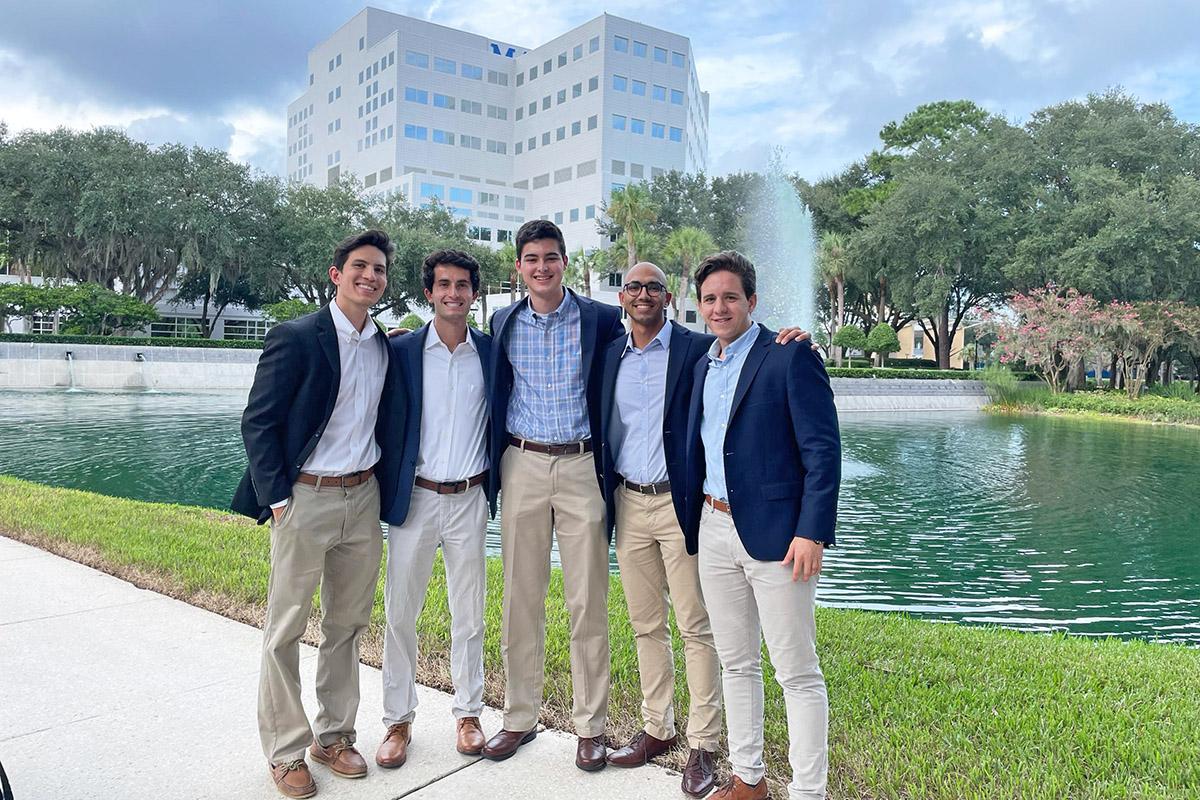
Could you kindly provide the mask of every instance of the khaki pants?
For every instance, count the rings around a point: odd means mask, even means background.
[[[451,624],[450,670],[455,690],[452,712],[456,718],[480,716],[483,708],[484,669],[483,656],[486,573],[485,537],[488,508],[484,489],[479,485],[462,493],[442,495],[420,487],[413,488],[405,525],[390,527],[387,545],[386,628],[383,662],[384,725],[413,721],[418,703],[415,675],[418,654],[416,622],[424,603],[437,549],[442,548]]]
[[[382,533],[379,523],[379,488],[374,477],[355,487],[293,485],[293,495],[279,523],[271,523],[271,564],[258,701],[259,730],[264,753],[272,765],[300,759],[315,736],[325,746],[344,736],[355,739],[354,725],[359,701],[359,637],[368,627],[382,555]],[[300,700],[299,644],[304,633],[318,583],[321,591],[322,620],[316,680],[318,714],[311,729]]]
[[[745,783],[753,785],[763,777],[764,699],[761,647],[764,636],[777,680],[783,690],[787,721],[789,763],[793,774],[788,789],[789,800],[822,800],[826,797],[828,706],[826,689],[815,648],[814,605],[817,579],[792,581],[792,567],[773,561],[758,561],[749,556],[740,539],[730,514],[703,506],[699,536],[699,570],[722,669],[731,768]]]
[[[674,709],[675,668],[668,614],[672,605],[684,647],[690,701],[687,735],[690,748],[716,751],[721,727],[721,697],[719,685],[719,664],[699,579],[697,558],[688,554],[670,494],[644,495],[620,486],[616,496],[616,553],[636,644],[643,701],[642,715],[646,733],[661,740],[675,738]]]
[[[557,536],[566,602],[571,618],[570,655],[573,689],[573,720],[578,736],[593,737],[604,733],[609,692],[610,656],[608,634],[607,595],[609,583],[605,507],[596,478],[592,453],[552,456],[507,447],[502,460],[502,557],[504,573],[502,652],[506,679],[504,729],[512,731],[532,730],[538,720],[544,685],[546,599],[550,575],[551,536]]]

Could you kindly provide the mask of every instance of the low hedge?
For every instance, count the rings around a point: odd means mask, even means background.
[[[1111,391],[1093,391],[1042,395],[1027,404],[1049,409],[1132,417],[1151,421],[1200,425],[1200,403],[1195,401],[1145,394],[1133,401],[1126,393]]]
[[[255,340],[219,340],[194,338],[102,336],[84,335],[18,334],[0,333],[0,342],[10,342],[34,344],[75,344],[152,347],[232,348],[237,349],[262,349],[262,342]]]

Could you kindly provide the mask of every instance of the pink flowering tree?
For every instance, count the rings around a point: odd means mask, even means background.
[[[1194,310],[1182,303],[1167,301],[1152,301],[1133,304],[1115,301],[1103,310],[1103,338],[1118,358],[1126,390],[1130,398],[1137,398],[1145,384],[1149,368],[1158,355],[1174,344],[1187,342],[1190,338],[1193,324]]]
[[[1061,292],[1052,284],[1023,294],[1019,293],[1010,298],[1009,305],[1019,318],[1018,323],[1000,326],[998,346],[1001,363],[1023,362],[1046,382],[1054,393],[1063,392],[1070,367],[1086,357],[1095,348],[1097,331],[1104,319],[1099,303],[1092,297],[1071,289]]]

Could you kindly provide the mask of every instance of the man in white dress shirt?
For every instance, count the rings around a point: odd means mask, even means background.
[[[457,751],[476,756],[486,741],[478,721],[483,707],[483,649],[486,584],[485,529],[491,492],[487,433],[489,416],[485,378],[491,338],[467,326],[467,315],[479,292],[480,268],[473,256],[457,250],[441,250],[426,257],[423,266],[424,295],[436,314],[432,322],[410,335],[390,340],[391,356],[406,392],[397,399],[408,406],[402,446],[388,448],[381,466],[381,480],[395,483],[395,500],[382,514],[389,524],[386,602],[387,620],[383,666],[385,738],[376,755],[377,765],[394,769],[405,763],[418,701],[414,679],[418,653],[416,621],[424,602],[438,547],[442,548],[451,620],[450,668],[455,690],[453,710],[457,726]],[[393,414],[390,401],[381,413]]]
[[[372,474],[381,450],[376,438],[378,407],[389,373],[386,340],[368,312],[384,293],[393,246],[382,231],[366,231],[340,243],[328,275],[337,288],[335,300],[315,313],[274,327],[266,337],[241,426],[250,466],[233,500],[233,509],[271,523],[271,562],[258,702],[259,733],[275,785],[284,796],[302,798],[316,794],[316,785],[304,761],[305,749],[337,775],[354,779],[366,776],[367,764],[354,747],[359,690],[359,639],[369,623],[381,558],[382,532],[379,523],[381,503],[391,504],[390,492]],[[300,700],[299,642],[305,631],[317,585],[321,588],[322,621],[316,680],[319,712],[311,728]]]

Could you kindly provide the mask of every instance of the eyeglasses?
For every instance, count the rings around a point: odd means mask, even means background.
[[[654,298],[658,297],[667,289],[663,284],[656,282],[643,283],[638,281],[634,281],[624,284],[623,291],[632,296],[637,296],[644,288],[650,298]]]

